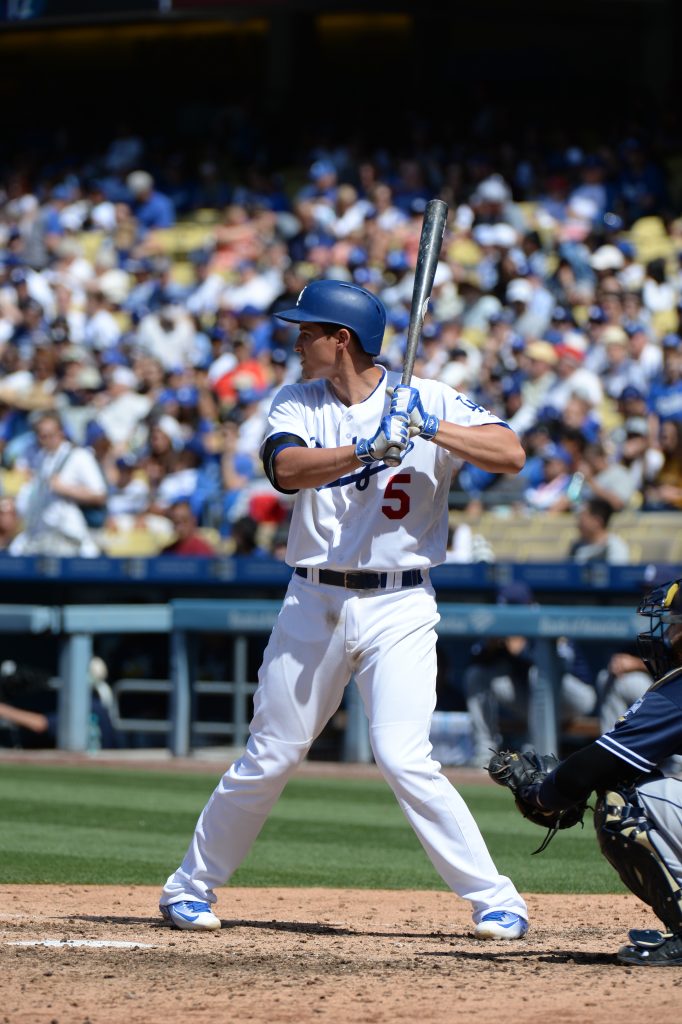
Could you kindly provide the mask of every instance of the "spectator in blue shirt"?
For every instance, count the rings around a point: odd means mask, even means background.
[[[174,206],[170,198],[155,189],[153,176],[144,170],[137,170],[130,173],[126,179],[126,184],[132,198],[130,204],[132,212],[143,232],[150,230],[166,228],[173,226],[176,218]]]

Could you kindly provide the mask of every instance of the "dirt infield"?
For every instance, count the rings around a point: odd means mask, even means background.
[[[224,925],[220,932],[205,934],[175,932],[155,917],[157,890],[140,887],[9,886],[0,891],[0,1024],[213,1024],[322,1021],[379,1024],[383,1022],[508,1020],[522,1016],[524,1024],[611,1023],[625,1006],[634,1024],[646,1019],[661,1024],[679,1024],[682,1013],[682,969],[630,969],[617,964],[613,955],[630,927],[654,927],[657,921],[634,896],[527,896],[533,925],[524,941],[482,944],[470,935],[469,905],[444,892],[409,892],[230,888],[222,892],[218,908]]]

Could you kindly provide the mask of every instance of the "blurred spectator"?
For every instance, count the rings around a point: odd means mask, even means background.
[[[234,556],[263,557],[270,553],[260,544],[258,523],[249,516],[242,516],[232,524],[231,533],[232,548],[230,553]]]
[[[177,502],[168,509],[167,515],[174,529],[175,539],[161,550],[160,555],[206,557],[216,557],[216,552],[213,546],[198,531],[197,520],[188,501],[184,500]]]
[[[526,489],[523,494],[523,499],[526,505],[537,511],[563,511],[567,504],[561,500],[565,497],[571,480],[571,475],[569,471],[571,462],[569,453],[562,447],[553,443],[549,443],[539,452],[542,463],[542,476],[537,484]]]
[[[472,645],[470,663],[464,674],[466,704],[471,720],[474,744],[473,765],[482,766],[489,760],[491,750],[499,749],[503,742],[503,733],[511,729],[517,746],[527,741],[527,725],[531,680],[537,670],[534,643],[522,635],[488,639]],[[560,715],[562,722],[592,713],[598,696],[591,682],[589,669],[572,644],[562,637],[557,643],[557,655],[561,665],[560,698]],[[533,593],[525,583],[517,582],[500,587],[496,599],[499,605],[533,605]],[[518,735],[519,726],[525,735],[520,739]]]
[[[579,509],[577,515],[578,538],[571,544],[568,554],[569,559],[579,564],[595,562],[605,562],[612,565],[626,565],[629,561],[629,549],[627,543],[620,537],[609,530],[609,523],[613,513],[613,506],[602,498],[594,497],[585,502]]]
[[[36,421],[34,428],[38,448],[28,462],[31,478],[21,489],[17,497],[17,508],[23,523],[23,529],[10,544],[9,553],[13,555],[44,554],[56,556],[69,556],[94,557],[100,552],[87,521],[90,510],[101,510],[106,503],[107,487],[101,471],[90,450],[72,444],[65,437],[59,416],[55,413],[42,413]]]
[[[14,498],[9,496],[0,496],[0,551],[6,551],[14,538],[21,528]]]
[[[572,496],[574,504],[577,500],[584,501],[593,497],[601,498],[609,504],[614,511],[619,511],[631,504],[638,491],[638,485],[626,466],[611,457],[608,448],[601,442],[594,442],[585,446],[583,457],[575,468],[581,479],[581,488]],[[569,508],[571,504],[567,501],[565,507]],[[639,427],[639,423],[633,425]]]
[[[645,481],[643,509],[647,511],[682,509],[682,420],[670,419],[662,422],[659,429],[660,449],[662,461],[655,471],[650,474]]]
[[[152,175],[143,170],[134,170],[126,177],[126,184],[131,196],[131,212],[144,232],[154,229],[171,227],[175,222],[175,212],[172,201],[165,195],[156,189]]]
[[[521,395],[522,403],[520,409],[509,421],[509,425],[518,433],[523,434],[534,425],[538,417],[539,410],[546,404],[547,396],[557,381],[556,367],[558,362],[558,354],[551,342],[544,340],[537,340],[529,343],[522,352],[521,359],[524,375],[521,384]]]
[[[600,727],[603,732],[608,731],[643,694],[651,684],[652,680],[641,658],[633,651],[619,651],[611,656],[607,666],[598,673],[597,682],[600,704]]]
[[[652,380],[648,398],[650,411],[662,422],[669,420],[682,421],[682,340],[677,334],[666,334],[662,340],[663,367],[660,375]]]

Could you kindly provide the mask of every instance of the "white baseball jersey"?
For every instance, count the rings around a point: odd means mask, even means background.
[[[341,570],[354,568],[390,571],[429,567],[445,562],[448,530],[447,503],[453,468],[461,463],[438,445],[419,438],[412,440],[400,467],[388,467],[381,461],[362,467],[319,489],[304,489],[296,496],[285,561],[292,566],[321,566]],[[268,437],[289,433],[302,438],[309,447],[337,448],[374,435],[381,418],[389,412],[390,400],[385,388],[400,384],[400,374],[386,371],[374,391],[362,402],[347,408],[324,379],[284,386],[277,394],[270,409]],[[418,389],[426,412],[457,425],[501,424],[500,420],[465,396],[438,381],[413,378],[412,385]]]

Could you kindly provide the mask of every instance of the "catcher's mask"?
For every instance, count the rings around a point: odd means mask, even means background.
[[[644,598],[638,609],[638,614],[649,618],[650,629],[637,635],[639,654],[655,680],[659,680],[670,671],[682,665],[682,629],[676,628],[676,624],[682,624],[682,579],[677,579],[654,589]]]

